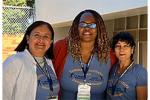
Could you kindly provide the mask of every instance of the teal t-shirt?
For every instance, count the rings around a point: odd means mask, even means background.
[[[81,62],[79,61],[73,62],[73,58],[70,53],[69,55],[68,53],[66,60],[60,83],[61,83],[61,100],[77,100],[78,85],[81,83],[84,83],[84,74],[81,67]],[[86,75],[86,79],[85,79],[88,84],[90,84],[91,88],[90,94],[91,92],[90,100],[105,100],[105,91],[107,84],[108,77],[110,66],[110,61],[109,61],[106,63],[102,63],[98,61],[98,58],[96,54],[92,57],[92,58],[89,64],[89,69]],[[86,65],[87,66],[88,65],[83,63],[84,69]]]
[[[136,87],[139,86],[147,86],[147,73],[146,69],[142,66],[138,64],[133,64],[127,71],[118,81],[114,89],[113,90],[113,85],[116,80],[121,76],[116,73],[116,68],[118,68],[118,64],[116,64],[113,68],[110,73],[110,75],[107,88],[107,100],[137,100],[136,97]]]
[[[44,71],[45,69],[45,73],[47,70],[47,74],[49,74],[51,78],[51,81],[49,81],[49,79],[47,77],[38,66],[37,64],[37,70],[36,68],[37,74],[37,80],[38,78],[37,83],[37,89],[36,96],[36,100],[50,100],[50,99],[58,96],[59,88],[59,84],[55,74],[54,73],[51,67],[47,64],[45,64],[43,68]],[[52,81],[52,89],[54,90],[51,90],[51,86],[50,85],[51,83],[50,82]]]

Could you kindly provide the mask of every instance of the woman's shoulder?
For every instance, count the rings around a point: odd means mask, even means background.
[[[27,57],[26,58],[26,54],[24,50],[23,52],[18,52],[15,54],[13,54],[7,58],[4,62],[4,64],[9,64],[10,63],[20,65],[18,64],[23,64],[23,63]]]
[[[133,75],[135,75],[138,79],[142,79],[140,78],[145,77],[144,80],[147,76],[147,71],[145,67],[144,69],[144,66],[140,64],[134,64],[131,71]]]
[[[142,71],[147,72],[146,68],[142,65],[140,64],[134,64],[133,69],[137,71]]]
[[[56,47],[61,46],[63,46],[67,44],[67,39],[65,38],[60,40],[59,40],[55,42],[54,46]]]
[[[136,64],[133,66],[133,70],[132,74],[135,75],[137,82],[137,86],[142,86],[145,85],[143,86],[147,85],[147,72],[146,68],[142,67],[144,66],[140,64]]]
[[[15,61],[20,61],[22,57],[22,53],[18,52],[19,53],[13,54],[7,58],[4,62],[15,62],[13,61],[17,62]]]
[[[117,63],[117,59],[113,50],[111,48],[110,50],[110,54],[111,66],[112,66]]]
[[[6,70],[18,70],[18,72],[20,68],[22,68],[24,60],[22,60],[22,56],[21,55],[23,54],[20,53],[16,53],[18,54],[14,54],[8,57],[3,63],[3,69]]]
[[[62,54],[66,55],[67,49],[67,39],[65,38],[66,39],[58,40],[54,45],[54,56],[58,55],[58,54],[62,55]]]

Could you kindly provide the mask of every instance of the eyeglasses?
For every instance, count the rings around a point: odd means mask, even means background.
[[[115,49],[120,50],[121,49],[125,50],[131,47],[130,45],[126,45],[122,46],[121,45],[117,45],[116,44]]]
[[[96,23],[85,23],[81,22],[83,23],[79,23],[79,27],[84,28],[94,28],[92,29],[96,28]]]
[[[41,40],[39,39],[47,40],[51,40],[50,36],[46,35],[42,36],[38,34],[33,34],[35,35],[30,35],[35,39]]]

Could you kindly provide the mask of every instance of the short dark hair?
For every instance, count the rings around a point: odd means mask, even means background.
[[[136,45],[133,37],[130,32],[122,31],[124,32],[119,32],[113,36],[112,40],[111,41],[111,47],[114,52],[115,49],[115,45],[119,42],[117,41],[125,42],[135,49]],[[131,60],[133,57],[133,53],[131,56]]]
[[[15,50],[15,51],[20,52],[24,51],[26,47],[28,50],[28,46],[29,47],[27,43],[27,39],[26,36],[30,36],[31,32],[36,28],[42,25],[46,25],[51,32],[51,36],[52,34],[51,39],[52,40],[54,40],[54,31],[52,27],[49,23],[42,21],[36,21],[33,23],[28,27],[22,40]],[[45,56],[50,59],[53,59],[54,58],[53,51],[53,44],[52,42],[50,47],[46,52]]]

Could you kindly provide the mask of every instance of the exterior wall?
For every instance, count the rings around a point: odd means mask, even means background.
[[[113,36],[114,28],[114,20],[108,20],[104,21],[106,28],[109,38],[110,40],[112,36]]]
[[[91,9],[95,10],[101,14],[102,15],[111,13],[118,12],[130,9],[138,8],[142,7],[147,6],[147,0],[135,0],[137,1],[129,0],[93,0],[58,0],[35,0],[36,18],[36,20],[44,20],[50,22],[52,24],[54,24],[68,21],[72,21],[77,14],[81,11],[87,9]]]
[[[131,3],[131,0],[116,0],[111,3],[107,0],[106,1],[100,0],[96,2],[90,1],[92,0],[87,0],[86,2],[81,0],[70,1],[66,0],[67,1],[61,0],[63,1],[57,0],[43,0],[45,1],[40,0],[36,0],[35,2],[36,20],[43,20],[51,23],[54,27],[53,26],[55,33],[55,41],[56,41],[63,38],[67,35],[71,24],[67,24],[64,22],[72,21],[74,18],[80,11],[88,8],[93,9],[99,12],[103,17],[103,19],[105,19],[105,23],[109,38],[110,38],[113,36],[114,30],[114,19],[118,17],[119,14],[115,13],[118,12],[122,12],[124,17],[131,16],[131,13],[134,14],[133,12],[125,14],[124,11],[130,9],[143,7],[147,6],[147,0],[136,0],[136,2]],[[10,55],[15,53],[14,50],[16,47],[20,42],[21,41],[23,36],[11,35],[7,35],[5,33],[2,37],[3,42],[2,47],[2,53],[3,55],[2,59],[4,60]],[[147,42],[143,41],[141,42],[146,44],[138,44],[141,45],[145,48],[147,48]],[[54,26],[58,23],[61,23],[61,26]],[[143,60],[145,56],[139,55],[137,57],[141,56]],[[147,63],[146,59],[141,62]],[[141,49],[141,51],[144,51],[148,49],[146,49]],[[109,19],[107,20],[104,18],[107,18],[109,15]],[[139,12],[139,14],[137,13],[138,16],[140,14],[140,11],[136,11]],[[82,6],[81,5],[81,4],[86,4]],[[147,53],[143,53],[146,55],[147,55]],[[138,58],[137,58],[138,60],[140,59]],[[76,4],[77,2],[77,6]]]
[[[70,26],[65,26],[67,27],[54,27],[55,34],[54,41],[54,42],[58,40],[62,39],[67,36]]]
[[[58,40],[62,39],[68,35],[69,30],[70,26],[66,26],[64,27],[54,27],[55,35],[54,40],[55,38],[55,42]],[[109,37],[110,39],[113,35],[114,28],[113,30],[114,26],[114,20],[107,20],[105,21],[106,29]]]
[[[111,39],[113,35],[117,32],[122,31],[128,31],[132,34],[134,38],[136,43],[136,47],[135,51],[134,56],[135,59],[134,59],[136,63],[140,63],[140,64],[144,65],[145,68],[147,68],[147,14],[145,13],[146,14],[141,14],[132,16],[128,15],[129,16],[124,16],[120,18],[116,18],[108,20],[104,20],[108,34],[109,38]],[[68,35],[69,27],[70,26],[65,26],[67,27],[55,27],[55,33],[56,31],[55,37],[55,41],[56,41],[63,38]]]
[[[69,31],[70,26],[67,26],[63,27],[53,27],[55,32],[55,38],[54,36],[55,41],[59,40],[67,36]],[[114,26],[114,20],[106,20],[105,23],[108,34],[108,35],[110,39],[113,35],[114,28],[113,30]]]

